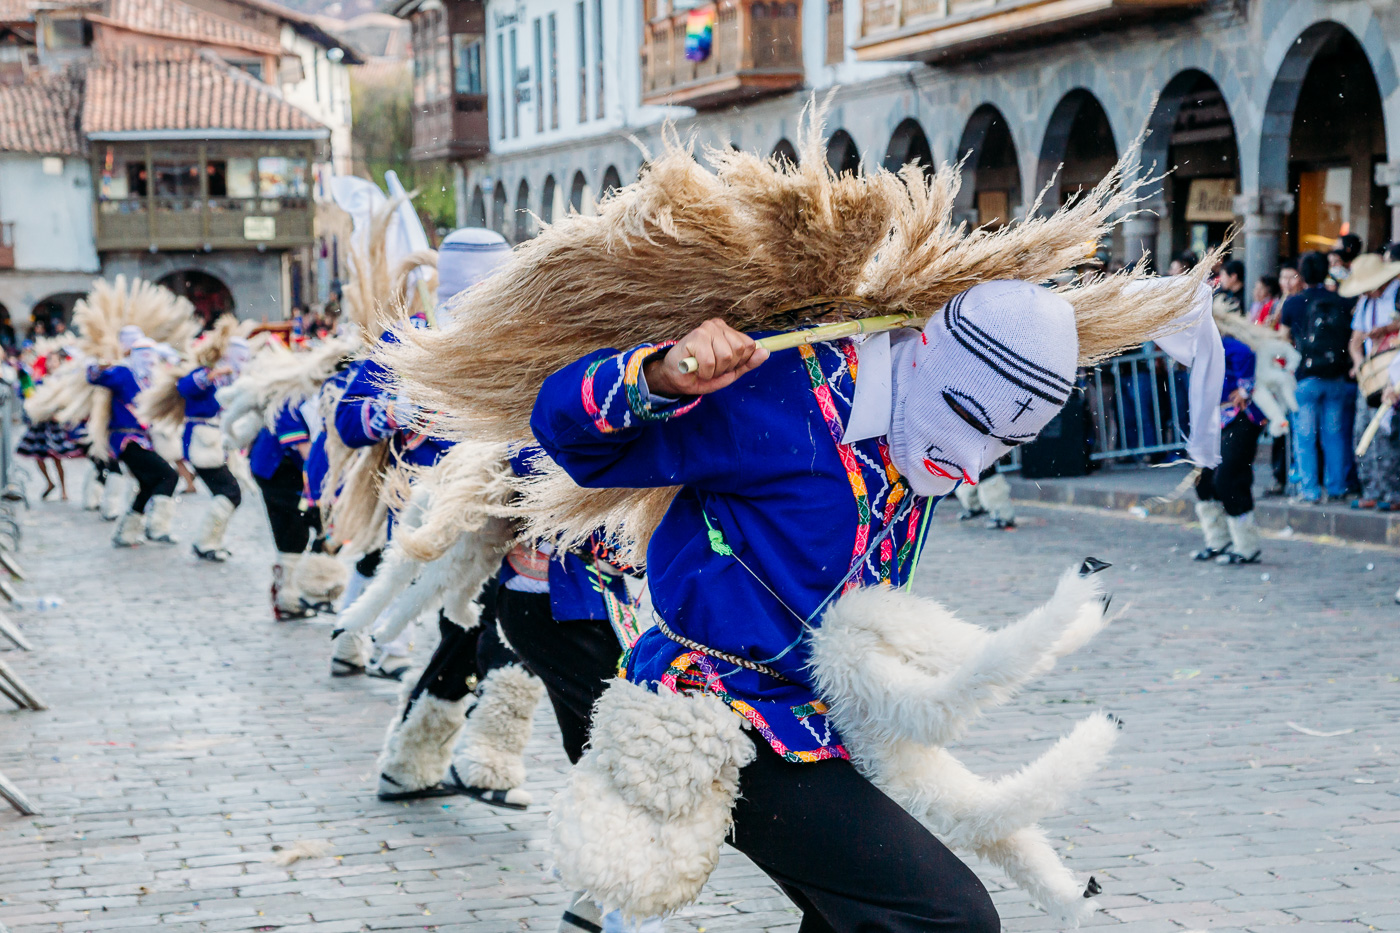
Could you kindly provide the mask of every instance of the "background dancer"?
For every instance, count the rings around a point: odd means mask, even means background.
[[[316,614],[318,609],[307,603],[297,583],[296,571],[312,535],[311,525],[306,512],[301,508],[304,483],[303,464],[310,445],[308,426],[298,407],[287,402],[277,410],[272,428],[265,427],[260,430],[249,451],[249,467],[261,492],[278,555],[273,570],[272,601],[274,618],[278,621],[305,619]]]
[[[133,340],[125,362],[106,368],[96,363],[88,364],[88,381],[111,392],[109,427],[108,435],[110,448],[136,480],[138,488],[126,514],[119,522],[113,539],[114,547],[130,547],[140,544],[143,520],[146,540],[167,544],[175,543],[172,526],[176,505],[174,496],[178,483],[178,472],[156,452],[147,427],[136,415],[135,405],[137,396],[149,386],[153,368],[161,359],[156,343],[148,338],[140,337]],[[150,517],[143,517],[149,503]]]

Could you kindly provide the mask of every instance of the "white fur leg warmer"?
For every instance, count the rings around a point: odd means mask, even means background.
[[[976,775],[943,746],[964,732],[985,708],[1006,703],[1023,685],[1052,668],[1057,659],[1082,646],[1106,624],[1102,592],[1096,578],[1071,571],[1062,576],[1051,600],[1016,622],[993,632],[960,620],[938,603],[888,588],[859,589],[842,597],[828,611],[812,640],[813,677],[849,752],[862,773],[952,847],[980,854],[1000,867],[1065,926],[1074,926],[1095,909],[1083,886],[1059,860],[1036,822],[1067,804],[1070,793],[1103,764],[1117,736],[1116,722],[1102,713],[1090,717],[1035,760],[1016,773],[991,781]]]
[[[544,685],[517,663],[489,671],[478,688],[478,698],[468,714],[460,749],[453,761],[466,784],[481,788],[507,790],[520,787],[525,781],[526,775],[523,753],[531,734],[535,712],[544,692]]]
[[[453,747],[464,726],[467,699],[451,701],[423,693],[414,701],[406,719],[402,716],[401,707],[389,729],[379,761],[380,772],[404,790],[417,790],[435,785],[443,780],[451,763]]]
[[[344,590],[348,577],[348,572],[344,564],[329,555],[311,552],[303,554],[294,571],[294,588],[313,602],[334,602]]]
[[[552,855],[566,885],[586,891],[608,911],[619,908],[625,917],[638,919],[669,914],[694,901],[716,865],[723,841],[730,828],[741,768],[753,760],[756,751],[744,733],[745,723],[716,697],[658,693],[619,679],[613,681],[595,706],[590,747],[554,801],[550,822]]]

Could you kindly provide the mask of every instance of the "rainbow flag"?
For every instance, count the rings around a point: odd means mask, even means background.
[[[705,61],[711,54],[716,17],[715,8],[711,6],[692,10],[687,14],[685,49],[686,60],[697,62]]]

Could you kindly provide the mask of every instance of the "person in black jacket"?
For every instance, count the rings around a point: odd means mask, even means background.
[[[1309,252],[1300,257],[1299,270],[1306,286],[1303,292],[1285,300],[1279,323],[1287,327],[1303,360],[1296,371],[1299,409],[1295,417],[1295,443],[1300,482],[1296,503],[1319,503],[1324,489],[1331,498],[1345,497],[1353,465],[1352,441],[1357,389],[1350,374],[1351,364],[1348,348],[1351,336],[1352,301],[1326,288],[1328,261],[1321,253]],[[1318,450],[1321,445],[1323,463],[1319,465]]]

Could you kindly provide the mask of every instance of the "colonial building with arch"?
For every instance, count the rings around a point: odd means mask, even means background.
[[[683,137],[792,158],[801,110],[813,94],[830,95],[828,160],[839,169],[965,160],[959,215],[971,223],[999,223],[1058,205],[1095,181],[1141,137],[1138,171],[1151,180],[1146,210],[1125,219],[1109,245],[1114,261],[1130,262],[1149,252],[1161,268],[1173,253],[1202,250],[1236,229],[1235,249],[1253,276],[1273,271],[1281,260],[1352,231],[1376,249],[1394,236],[1400,204],[1399,10],[1361,0],[1155,0],[1097,3],[942,0],[805,0],[793,3],[729,0],[685,9],[659,0],[622,7],[639,17],[640,48],[618,48],[619,57],[636,52],[637,97],[618,108],[617,122],[589,136],[498,148],[461,165],[459,203],[462,222],[485,222],[513,238],[532,235],[537,225],[495,215],[500,210],[548,219],[565,209],[588,211],[614,176],[625,184],[636,177],[668,114]],[[696,9],[713,11],[710,58],[682,61],[685,46],[675,38]]]

